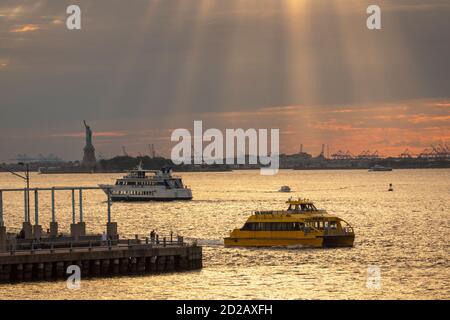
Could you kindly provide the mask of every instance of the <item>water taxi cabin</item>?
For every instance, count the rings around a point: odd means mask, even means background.
[[[242,228],[233,230],[228,238],[225,238],[225,245],[230,246],[271,246],[298,245],[318,247],[352,246],[354,239],[354,232],[352,227],[344,220],[323,210],[317,209],[313,202],[307,199],[291,199],[286,202],[289,206],[286,210],[257,211],[249,217]]]

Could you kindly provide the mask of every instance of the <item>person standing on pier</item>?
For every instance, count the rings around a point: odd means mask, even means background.
[[[154,244],[155,240],[155,232],[153,229],[150,233],[150,235],[151,243]]]
[[[107,241],[107,236],[105,232],[103,231],[101,239],[102,241],[102,245],[105,245]]]

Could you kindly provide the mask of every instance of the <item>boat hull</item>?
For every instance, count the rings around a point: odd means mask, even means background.
[[[389,167],[373,167],[368,169],[369,172],[384,172],[393,171],[393,169]]]
[[[265,231],[259,232],[254,232],[235,230],[230,236],[224,239],[224,243],[226,247],[264,247],[287,246],[322,247],[322,238],[317,237],[315,234],[305,234],[302,232],[293,232],[296,234],[287,234],[284,232],[269,232]]]
[[[333,235],[323,236],[323,247],[327,248],[342,247],[353,247],[355,237],[354,233],[350,235]]]
[[[192,200],[193,196],[191,190],[186,188],[172,189],[167,189],[163,187],[131,188],[112,185],[99,185],[105,193],[108,193],[108,190],[110,190],[110,197],[111,201],[118,202],[136,202],[159,201]]]
[[[113,196],[112,195],[111,200],[115,202],[140,202],[161,201],[176,201],[180,200],[185,201],[192,200],[192,197],[142,197],[122,196]]]
[[[346,247],[352,247],[353,245],[355,236],[354,235],[344,235],[322,236],[303,238],[250,238],[230,237],[224,238],[224,243],[225,247],[286,247],[295,246],[315,248],[323,248]]]
[[[225,247],[270,247],[291,246],[312,247],[316,248],[318,247],[322,247],[322,239],[253,239],[231,238],[225,238],[224,243]]]

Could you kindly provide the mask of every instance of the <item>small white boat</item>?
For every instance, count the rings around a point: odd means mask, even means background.
[[[391,167],[387,167],[379,165],[376,165],[368,169],[369,172],[386,171],[392,171],[392,168]]]
[[[99,187],[106,193],[110,192],[110,197],[112,201],[161,201],[184,200],[192,200],[192,190],[183,185],[181,177],[172,176],[170,168],[166,167],[159,170],[144,170],[141,163],[137,168],[129,171],[127,175],[120,179],[117,179],[115,185],[111,185],[99,184]],[[153,173],[153,176],[147,176],[146,173]]]
[[[289,186],[286,185],[282,186],[279,190],[279,192],[291,192],[291,188]]]

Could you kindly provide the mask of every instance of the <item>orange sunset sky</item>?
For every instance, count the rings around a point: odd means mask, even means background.
[[[86,119],[94,131],[94,143],[98,154],[107,157],[122,153],[122,145],[133,155],[149,153],[148,145],[154,143],[159,154],[168,156],[174,144],[170,142],[171,132],[177,128],[192,128],[194,120],[202,120],[204,128],[280,128],[280,152],[297,153],[302,143],[306,152],[318,155],[322,144],[328,144],[331,153],[341,150],[357,154],[365,150],[377,151],[384,156],[398,155],[407,149],[416,154],[431,145],[450,144],[450,11],[450,2],[443,0],[416,1],[314,0],[142,0],[129,2],[113,0],[76,0],[82,11],[82,30],[68,31],[65,25],[67,6],[75,1],[8,0],[0,2],[0,162],[11,161],[19,154],[35,155],[52,153],[69,160],[81,159],[84,130],[82,121]],[[382,30],[368,30],[366,9],[369,4],[378,4],[382,10]]]

